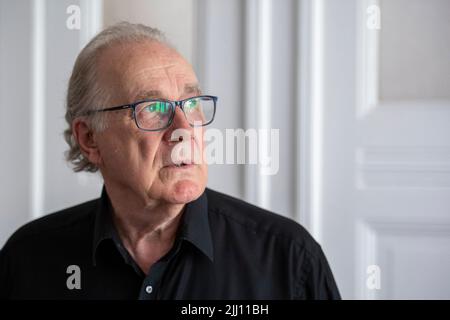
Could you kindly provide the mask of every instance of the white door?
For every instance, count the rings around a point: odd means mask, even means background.
[[[325,250],[344,298],[395,299],[402,298],[450,298],[450,159],[450,0],[391,0],[369,1],[362,0],[328,1],[310,1],[303,9],[312,14],[311,64],[309,73],[312,80],[311,114],[310,143],[315,144],[309,160],[313,161],[311,173],[311,212],[302,217]]]

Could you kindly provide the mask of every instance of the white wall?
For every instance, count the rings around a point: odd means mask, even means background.
[[[14,1],[0,0],[0,7],[0,146],[1,152],[0,165],[0,243],[4,243],[14,230],[26,222],[47,213],[97,197],[101,187],[99,176],[85,174],[77,175],[72,172],[64,159],[64,152],[67,148],[63,138],[66,89],[71,70],[77,53],[99,28],[101,23],[101,2],[97,1],[24,0]],[[78,5],[81,10],[81,28],[73,30],[67,28],[66,21],[69,16],[66,11],[70,5]]]
[[[32,47],[30,36],[32,14],[28,2],[24,1],[11,2],[2,0],[0,4],[0,145],[0,220],[0,240],[2,244],[14,229],[29,219],[31,208],[30,201],[31,197],[30,182],[31,166],[29,160],[32,156],[31,147],[31,120],[29,115],[31,111],[29,105],[32,100],[32,84],[30,80],[30,72],[32,65],[29,53]],[[16,20],[17,16],[22,16],[22,20]],[[16,61],[21,63],[11,63]]]
[[[112,0],[108,0],[104,2],[103,21],[105,27],[121,21],[127,21],[135,23],[142,23],[163,30],[171,43],[175,45],[180,52],[188,61],[192,61],[194,46],[194,12],[195,0],[185,0],[181,1],[177,0],[134,0],[130,1]]]

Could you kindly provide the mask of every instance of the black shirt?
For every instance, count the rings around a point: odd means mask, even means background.
[[[139,267],[124,247],[112,221],[111,203],[104,188],[101,198],[84,203],[41,218],[27,224],[14,233],[0,252],[0,298],[21,299],[254,299],[341,299],[326,258],[320,247],[302,226],[293,221],[226,195],[208,189],[196,200],[186,205],[174,244],[170,251],[153,265],[146,274]]]

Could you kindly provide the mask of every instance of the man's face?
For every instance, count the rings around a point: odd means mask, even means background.
[[[203,155],[203,129],[194,129],[201,134],[194,137],[194,130],[187,121],[181,109],[177,107],[172,125],[165,130],[150,132],[139,130],[131,116],[131,110],[108,112],[107,129],[98,133],[94,133],[99,152],[99,167],[106,182],[122,188],[130,189],[145,201],[158,200],[169,203],[187,203],[199,197],[205,189],[207,178],[207,167],[205,162],[179,167],[175,166],[172,157],[172,150],[180,141],[171,141],[171,135],[175,129],[188,130],[193,138],[188,143]],[[180,100],[198,95],[198,82],[190,64],[175,51],[157,42],[145,42],[141,43],[117,45],[102,52],[98,71],[101,83],[113,94],[111,106],[127,104],[147,98],[158,99]]]

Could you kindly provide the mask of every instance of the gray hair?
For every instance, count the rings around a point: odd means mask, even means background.
[[[90,111],[106,107],[111,99],[110,92],[102,86],[97,76],[97,62],[103,50],[116,44],[128,42],[139,42],[147,40],[160,42],[170,46],[162,32],[157,29],[140,24],[133,24],[126,22],[121,22],[105,29],[98,34],[85,46],[79,54],[75,62],[68,86],[66,102],[66,112],[65,117],[68,127],[64,132],[65,139],[69,146],[69,150],[65,154],[66,160],[72,164],[75,172],[85,171],[96,172],[99,168],[90,162],[82,153],[78,144],[74,137],[72,130],[72,123],[74,119]],[[105,113],[94,113],[87,118],[88,124],[94,131],[103,131],[106,127],[106,118]]]

